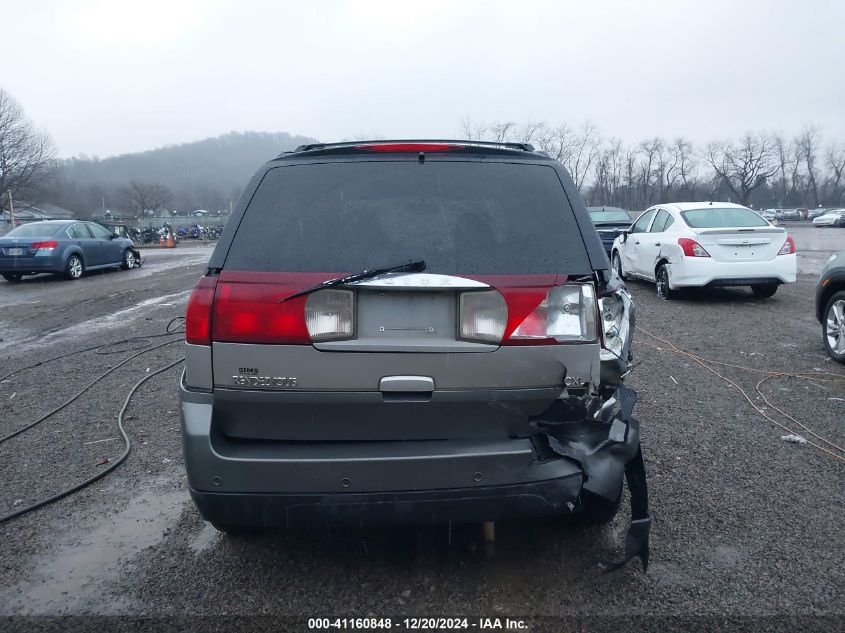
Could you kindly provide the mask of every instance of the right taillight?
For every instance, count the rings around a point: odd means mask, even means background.
[[[502,343],[511,345],[540,344],[593,341],[597,340],[596,317],[596,301],[593,286],[589,284],[568,284],[552,287],[531,312],[524,316]]]
[[[202,277],[194,287],[187,305],[185,326],[186,338],[186,343],[197,345],[211,345],[211,315],[214,296],[217,283],[217,277]]]
[[[783,245],[777,255],[782,255],[795,254],[796,250],[794,239],[790,236],[787,236],[785,241]]]
[[[504,334],[508,319],[508,308],[503,296],[497,290],[486,290],[461,293],[459,300],[459,310],[460,338],[466,340],[493,343],[499,343]]]
[[[694,240],[686,238],[679,238],[678,243],[682,250],[685,257],[710,257],[709,253],[699,244]]]

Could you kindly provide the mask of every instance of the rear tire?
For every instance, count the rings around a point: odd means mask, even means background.
[[[845,322],[845,291],[838,291],[832,296],[825,307],[822,320],[823,339],[827,352],[833,360],[845,364]]]
[[[67,260],[64,273],[65,278],[72,280],[77,280],[81,278],[84,272],[84,265],[80,256],[76,254],[72,254]]]
[[[751,288],[753,293],[755,297],[760,298],[769,298],[775,295],[778,288],[778,284],[761,284],[757,285],[752,285]]]
[[[622,266],[621,257],[618,251],[613,251],[611,259],[612,268],[616,273],[622,280],[626,280],[627,277],[623,270]]]
[[[678,290],[673,290],[670,286],[670,280],[668,268],[665,264],[661,264],[658,268],[656,274],[656,290],[658,296],[665,300],[671,300],[677,298],[678,294]]]
[[[2,275],[6,281],[10,283],[17,283],[21,281],[22,277],[22,273],[7,273]]]

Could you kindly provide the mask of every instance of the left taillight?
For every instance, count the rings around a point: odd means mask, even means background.
[[[31,249],[42,250],[54,250],[58,245],[58,241],[46,241],[36,242],[31,245]]]
[[[502,345],[552,344],[559,343],[594,341],[598,338],[596,324],[596,300],[593,286],[589,284],[567,284],[552,287],[541,299],[534,309],[520,320],[504,339]],[[510,306],[512,299],[518,298],[507,292],[506,297]]]
[[[185,327],[186,335],[186,342],[190,344],[207,346],[211,344],[211,322],[212,310],[217,281],[217,276],[201,277],[194,287],[187,306]]]
[[[785,255],[792,254],[796,253],[796,249],[794,240],[791,236],[787,236],[785,241],[783,245],[777,255]]]

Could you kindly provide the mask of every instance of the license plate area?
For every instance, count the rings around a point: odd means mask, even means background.
[[[12,248],[8,248],[6,249],[7,253],[7,255],[12,256],[20,256],[24,254],[24,249],[19,247],[16,247]]]
[[[405,341],[409,340],[436,341],[454,341],[456,337],[456,294],[452,291],[437,292],[409,291],[360,290],[356,301],[358,305],[357,324],[358,340],[363,342],[372,341]]]
[[[322,342],[313,344],[317,349],[327,351],[386,351],[440,353],[465,351],[470,352],[487,352],[496,350],[498,345],[457,340],[457,291],[453,289],[439,291],[364,289],[357,289],[356,337],[350,340]]]

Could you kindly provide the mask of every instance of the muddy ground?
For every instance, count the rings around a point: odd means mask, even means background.
[[[845,368],[826,359],[812,305],[817,273],[830,251],[845,247],[845,230],[794,229],[801,255],[799,281],[760,301],[745,288],[699,292],[681,301],[658,301],[650,284],[630,282],[638,306],[637,365],[628,382],[640,395],[638,409],[653,512],[652,563],[646,576],[637,563],[616,574],[600,576],[595,561],[616,556],[622,547],[628,511],[603,528],[583,528],[558,520],[498,524],[495,552],[485,551],[479,526],[268,533],[246,537],[224,537],[201,520],[188,496],[180,448],[176,367],[148,381],[133,399],[126,420],[134,450],[114,473],[71,497],[0,526],[0,615],[241,616],[409,615],[564,616],[563,620],[536,624],[533,630],[560,630],[553,622],[596,623],[634,614],[646,619],[682,615],[706,628],[725,617],[782,631],[838,627],[845,612],[845,550],[843,544],[845,463],[813,447],[782,441],[787,432],[760,416],[733,386],[687,357],[672,353],[644,330],[708,359],[760,369],[818,375],[818,380],[774,377],[760,387],[769,400],[826,440],[845,447],[845,381],[822,373],[845,375]],[[166,251],[147,250],[143,269],[90,275],[76,283],[41,277],[0,286],[0,375],[49,357],[132,336],[162,333],[170,318],[182,315],[191,285],[203,271],[211,248],[199,246]],[[0,516],[86,478],[121,453],[115,418],[130,387],[142,376],[181,357],[179,342],[146,353],[116,370],[64,410],[0,446]],[[137,341],[128,347],[75,354],[0,381],[0,437],[49,411],[145,344]],[[810,433],[763,403],[754,388],[764,374],[721,366],[712,366],[743,389],[777,421],[811,439]],[[0,629],[13,630],[44,622],[71,629],[73,621],[0,619]],[[228,629],[257,629],[258,620],[226,620]],[[151,339],[152,345],[180,339],[176,335]]]

